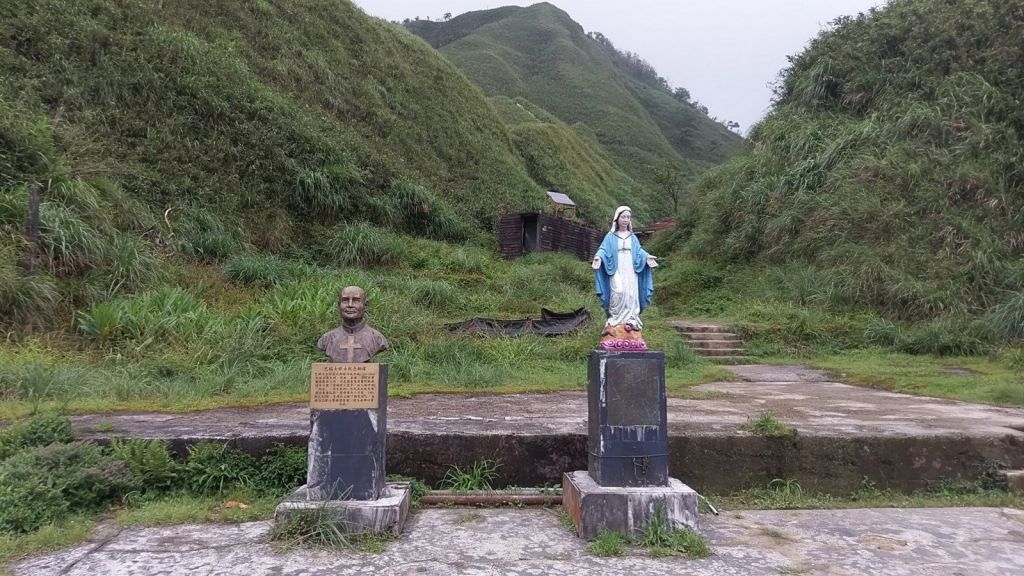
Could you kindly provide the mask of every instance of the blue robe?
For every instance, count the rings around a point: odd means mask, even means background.
[[[595,270],[595,290],[600,300],[602,308],[608,313],[611,295],[611,278],[617,270],[618,256],[618,236],[610,231],[605,237],[596,255],[601,259],[602,266]],[[637,274],[640,310],[641,312],[650,305],[653,295],[653,270],[646,264],[649,254],[642,248],[638,239],[634,234],[629,236],[632,242],[631,248],[633,268]]]

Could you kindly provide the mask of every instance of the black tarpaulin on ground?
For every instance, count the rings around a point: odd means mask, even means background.
[[[445,325],[450,333],[461,333],[480,334],[496,336],[517,336],[525,334],[538,334],[548,336],[555,336],[569,333],[579,329],[588,324],[591,318],[589,312],[584,308],[580,308],[572,312],[564,313],[555,312],[542,308],[540,319],[505,320],[477,317],[462,322]]]

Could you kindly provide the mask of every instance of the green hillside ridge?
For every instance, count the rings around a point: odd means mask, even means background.
[[[773,112],[751,132],[752,151],[705,175],[695,188],[686,215],[671,241],[678,265],[672,275],[681,289],[677,309],[698,313],[733,315],[761,327],[790,324],[796,333],[814,332],[835,346],[884,345],[911,352],[974,353],[987,351],[1024,338],[1024,106],[1024,55],[1006,40],[1024,37],[1024,0],[983,0],[953,3],[935,0],[895,0],[884,8],[838,21],[792,61],[784,75]],[[798,314],[786,311],[787,306],[806,307]]]
[[[0,420],[40,410],[184,409],[302,400],[308,392],[308,364],[321,356],[312,344],[338,322],[335,299],[341,285],[364,285],[371,301],[370,318],[394,345],[380,360],[391,364],[392,393],[579,389],[596,334],[589,330],[555,340],[533,337],[491,340],[448,334],[444,325],[478,315],[516,319],[537,315],[541,307],[562,311],[586,307],[600,317],[590,268],[567,254],[548,254],[506,263],[495,251],[494,222],[506,210],[538,209],[549,204],[540,185],[570,190],[585,215],[600,223],[638,187],[609,161],[594,139],[527,103],[487,98],[442,56],[402,27],[368,17],[346,0],[229,4],[193,2],[6,2],[0,9],[0,332],[8,343],[0,351]],[[673,390],[723,374],[695,358],[652,307],[648,314],[650,341],[667,349]],[[31,189],[41,193],[38,251],[25,233]]]
[[[656,87],[641,81],[622,65],[624,60],[608,41],[599,42],[589,35],[563,11],[545,2],[525,8],[511,7],[467,13],[445,22],[411,21],[405,25],[439,49],[487,94],[527,99],[571,125],[586,124],[618,167],[647,189],[647,202],[664,214],[670,205],[659,191],[653,173],[656,167],[670,165],[692,177],[743,149],[743,139],[695,108],[674,98],[666,83]]]
[[[255,248],[288,255],[308,255],[311,246],[329,244],[346,233],[336,225],[366,221],[401,232],[435,239],[492,243],[495,218],[504,211],[542,208],[548,202],[516,153],[511,132],[477,87],[421,40],[400,27],[367,16],[347,0],[222,4],[202,2],[32,2],[15,0],[0,9],[0,192],[0,325],[50,324],[70,311],[108,296],[142,289],[156,280],[166,254],[181,254],[215,262]],[[24,277],[16,267],[28,251],[22,240],[30,184],[42,183],[41,235],[42,273]],[[593,200],[586,185],[571,190],[577,200],[608,213],[615,204],[606,185]]]
[[[603,223],[618,205],[629,204],[636,213],[644,216],[649,223],[651,212],[643,199],[643,188],[618,168],[607,155],[592,133],[583,126],[571,127],[544,110],[521,98],[513,100],[501,95],[490,99],[494,107],[508,124],[514,147],[532,179],[544,187],[567,192],[576,202],[579,216],[590,222]]]
[[[468,226],[488,226],[504,207],[539,206],[544,197],[515,157],[507,130],[477,89],[443,58],[400,28],[367,16],[346,0],[309,0],[301,2],[258,2],[233,5],[199,2],[113,4],[101,2],[8,2],[2,8],[0,61],[6,80],[0,94],[4,123],[3,189],[8,192],[30,181],[90,181],[99,176],[117,183],[125,193],[156,209],[197,205],[211,208],[234,229],[252,216],[277,221],[284,238],[253,238],[250,232],[239,234],[239,241],[285,242],[305,232],[289,229],[295,221],[323,223],[360,219],[441,238],[466,237]]]

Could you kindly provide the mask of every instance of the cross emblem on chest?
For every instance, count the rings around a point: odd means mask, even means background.
[[[346,362],[353,362],[354,358],[355,350],[364,349],[366,348],[357,344],[355,339],[355,335],[351,334],[347,334],[347,342],[344,346],[339,344],[339,349],[346,351]]]

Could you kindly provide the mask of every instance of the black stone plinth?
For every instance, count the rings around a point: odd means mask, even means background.
[[[660,352],[617,352],[591,351],[588,378],[588,472],[597,484],[604,486],[639,487],[669,485],[667,458],[667,414],[664,353]]]
[[[311,426],[308,447],[308,463],[306,493],[309,500],[377,500],[385,490],[385,459],[387,400],[387,365],[380,364],[378,399],[378,409],[331,410],[311,409],[310,416]]]

